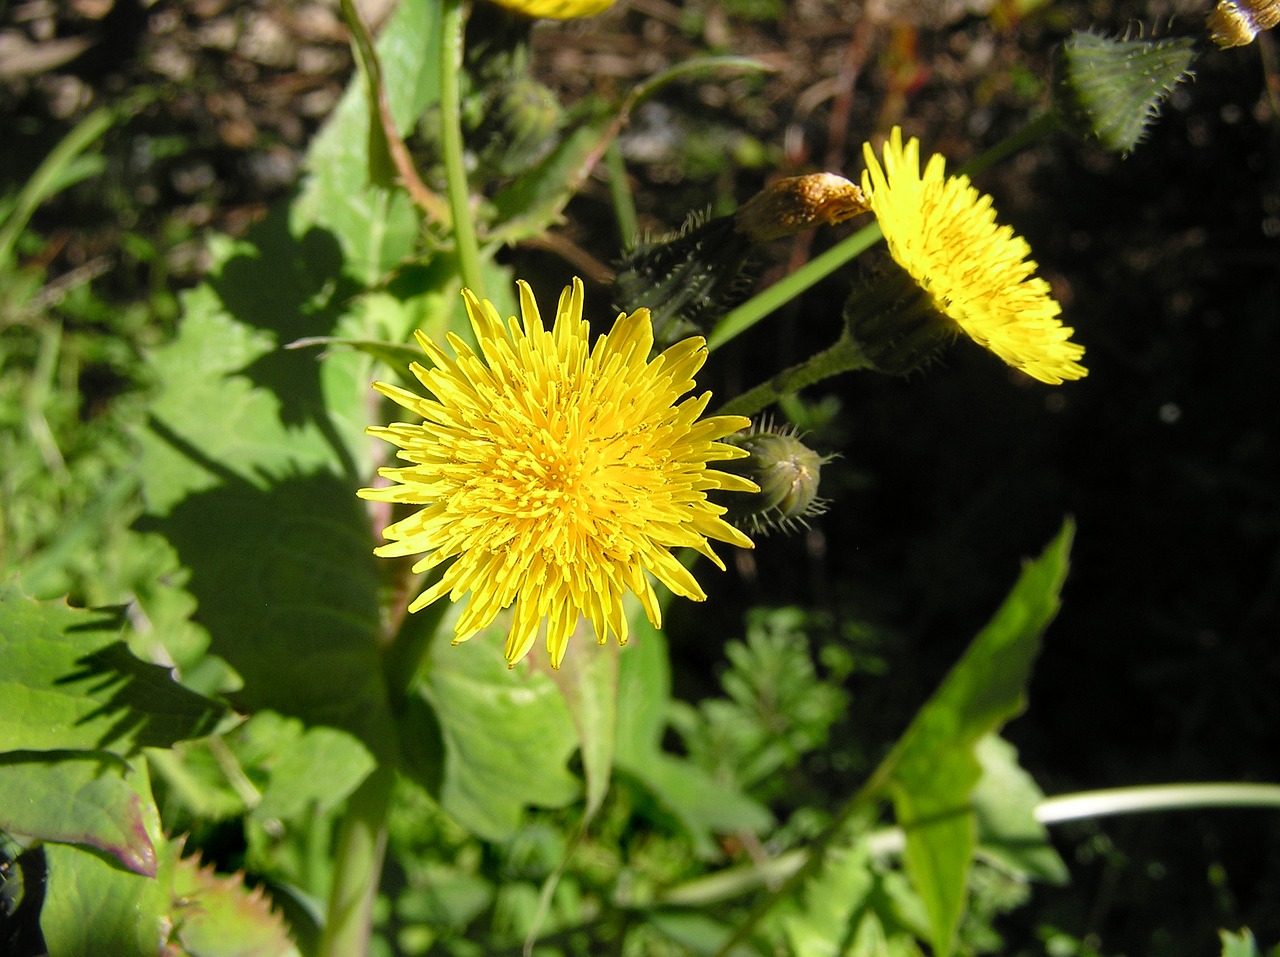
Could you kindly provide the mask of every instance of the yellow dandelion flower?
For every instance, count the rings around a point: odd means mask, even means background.
[[[379,381],[373,387],[422,420],[367,430],[397,446],[406,466],[379,470],[393,485],[358,492],[364,499],[423,507],[383,530],[388,543],[374,550],[385,558],[426,553],[412,568],[416,574],[448,563],[441,577],[408,606],[412,613],[447,595],[454,600],[471,593],[455,627],[455,645],[490,625],[505,608],[515,605],[505,655],[512,666],[529,652],[544,622],[552,667],[558,667],[580,616],[590,621],[601,644],[612,632],[622,644],[629,636],[622,597],[633,592],[656,627],[662,619],[651,577],[682,597],[702,601],[706,594],[670,550],[690,546],[724,569],[708,538],[750,549],[752,541],[721,518],[726,509],[707,500],[708,490],[758,491],[751,481],[707,467],[709,462],[742,457],[747,453],[718,441],[750,425],[743,416],[701,418],[711,394],[684,398],[708,354],[702,338],[686,339],[650,360],[653,332],[647,308],[619,317],[612,330],[589,345],[589,323],[583,319],[583,284],[577,279],[561,294],[553,327],[545,329],[529,285],[518,283],[522,319],[503,323],[492,304],[462,291],[480,353],[451,333],[452,356],[421,332],[416,336],[433,367],[409,366],[430,397]]]
[[[532,18],[569,19],[586,17],[599,14],[613,5],[614,0],[493,0],[500,6]]]
[[[894,128],[883,152],[883,168],[869,144],[864,145],[865,169],[861,183],[883,232],[891,256],[930,297],[939,312],[970,337],[1010,365],[1045,383],[1056,384],[1088,374],[1079,361],[1084,347],[1069,341],[1073,330],[1059,321],[1061,310],[1044,278],[1036,277],[1029,244],[1010,227],[997,225],[991,197],[979,193],[965,176],[946,177],[944,157],[934,154],[921,175],[918,139],[913,137],[903,146],[901,128]]]

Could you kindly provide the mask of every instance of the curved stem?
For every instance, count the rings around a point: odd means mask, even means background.
[[[1054,824],[1066,821],[1120,814],[1213,807],[1262,807],[1280,809],[1280,784],[1238,783],[1179,784],[1140,786],[1072,793],[1044,799],[1036,808],[1036,818],[1043,824]]]
[[[872,367],[860,346],[846,334],[826,350],[779,373],[763,383],[729,401],[714,414],[719,415],[731,414],[751,416],[782,398],[818,381],[845,372]]]
[[[1179,784],[1139,786],[1072,793],[1046,798],[1035,807],[1035,819],[1046,825],[1110,815],[1217,807],[1243,808],[1256,807],[1280,810],[1280,784],[1246,783],[1185,783]],[[663,905],[680,907],[713,906],[758,890],[761,886],[788,879],[809,865],[819,847],[789,851],[759,863],[725,869],[672,887],[659,895],[658,902]],[[866,843],[873,857],[883,857],[901,853],[904,845],[903,831],[897,827],[883,827],[867,832],[858,839]]]
[[[470,205],[470,191],[463,155],[459,78],[462,67],[463,36],[467,10],[466,0],[443,0],[441,47],[438,53],[440,72],[441,154],[444,167],[459,272],[464,285],[480,298],[485,298],[480,267],[479,248]]]

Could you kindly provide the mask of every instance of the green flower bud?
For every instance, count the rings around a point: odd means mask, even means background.
[[[882,269],[856,286],[844,305],[845,335],[856,345],[873,369],[887,375],[906,375],[926,368],[957,336],[960,328],[939,309],[932,295],[903,268],[891,259],[885,259]]]
[[[613,308],[624,315],[643,307],[650,309],[654,329],[655,349],[660,350],[692,335],[705,335],[714,321],[748,298],[759,276],[759,265],[752,256],[752,240],[735,230],[732,217],[721,217],[704,221],[694,214],[680,231],[657,242],[636,244],[624,258],[613,285]]]
[[[1158,116],[1160,104],[1180,81],[1186,78],[1195,56],[1195,40],[1187,38],[1121,40],[1078,31],[1059,48],[1055,63],[1054,104],[1064,127],[1082,137],[1094,139],[1105,149],[1126,154],[1137,146],[1150,123]]]
[[[725,519],[752,534],[766,534],[774,528],[789,532],[800,526],[807,526],[807,519],[825,513],[827,502],[817,496],[822,465],[828,460],[805,445],[791,427],[778,428],[765,424],[722,440],[748,452],[748,457],[726,461],[719,466],[720,470],[743,476],[756,483],[761,489],[756,495],[734,495]]]

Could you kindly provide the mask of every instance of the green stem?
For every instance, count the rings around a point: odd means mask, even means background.
[[[714,350],[748,329],[867,249],[883,236],[879,225],[872,223],[853,234],[730,312],[721,319],[708,337],[708,351]],[[969,163],[959,168],[959,172],[969,174],[980,171],[1028,147],[1057,129],[1059,123],[1051,111],[1040,115]]]
[[[834,344],[826,350],[777,374],[765,382],[731,400],[717,411],[717,415],[753,415],[784,397],[821,380],[844,372],[867,368],[872,366],[858,344],[846,333]]]
[[[438,61],[440,66],[441,155],[445,170],[447,193],[453,224],[454,241],[459,271],[464,285],[479,297],[484,298],[478,241],[470,205],[470,189],[464,161],[459,80],[462,68],[463,37],[467,11],[467,0],[443,0],[441,39]]]
[[[46,157],[20,190],[7,216],[0,215],[0,267],[7,265],[13,257],[17,239],[27,225],[36,208],[66,184],[63,180],[74,162],[124,114],[124,110],[102,107],[90,114],[68,133]]]
[[[608,178],[608,183],[618,228],[621,246],[625,250],[630,250],[638,240],[638,217],[633,197],[629,187],[625,162],[616,136],[607,146],[604,157]]]
[[[367,957],[373,908],[380,880],[386,840],[386,819],[395,780],[395,771],[390,766],[382,766],[375,769],[350,797],[338,833],[326,923],[316,957]]]
[[[844,834],[849,823],[857,816],[870,816],[896,769],[898,748],[886,757],[863,785],[837,813],[833,820],[810,846],[803,862],[792,871],[785,881],[759,900],[731,935],[716,951],[714,957],[728,957],[737,945],[744,941],[769,912],[782,901],[792,899],[806,880],[823,864],[828,850],[834,842]]]
[[[1076,820],[1131,813],[1144,813],[1212,807],[1256,807],[1280,810],[1280,784],[1248,783],[1185,783],[1165,785],[1141,786],[1071,793],[1043,799],[1035,808],[1035,817],[1041,824],[1050,825]],[[660,894],[656,902],[662,906],[685,907],[715,906],[791,877],[808,865],[820,848],[811,847],[787,852],[759,863],[726,869],[673,887]],[[905,843],[903,831],[895,826],[870,831],[858,839],[867,845],[874,858],[901,853]]]
[[[873,245],[882,235],[879,225],[873,223],[853,234],[725,315],[708,336],[708,351],[713,350],[750,328],[777,309]]]

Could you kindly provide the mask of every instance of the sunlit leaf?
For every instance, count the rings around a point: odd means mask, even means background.
[[[124,868],[144,876],[156,875],[156,852],[146,826],[147,813],[155,814],[145,773],[140,776],[122,758],[107,752],[10,752],[0,754],[0,830],[46,841],[90,846],[116,858]]]
[[[299,951],[290,938],[287,927],[260,886],[253,889],[246,888],[240,875],[218,875],[209,867],[201,867],[196,856],[174,860],[170,870],[170,895],[173,901],[174,938],[188,957],[297,957]]]
[[[919,712],[891,755],[893,770],[889,786],[898,820],[906,835],[905,860],[909,874],[928,911],[932,928],[931,945],[940,957],[951,954],[965,902],[967,878],[977,843],[976,819],[970,801],[982,771],[977,754],[977,743],[1023,709],[1025,692],[1042,633],[1059,608],[1058,594],[1065,577],[1073,527],[1069,521],[1039,559],[1027,564],[1021,576],[989,624],[978,635],[932,697]]]
[[[59,957],[155,957],[160,954],[168,917],[168,900],[157,880],[114,867],[98,854],[76,847],[48,843],[44,848],[48,867],[46,888],[40,923],[49,954]]]
[[[455,647],[441,641],[431,650],[431,665],[422,689],[437,718],[444,747],[443,775],[438,799],[445,810],[471,831],[490,840],[502,840],[514,833],[526,806],[562,807],[580,794],[579,782],[565,767],[578,742],[568,710],[557,688],[546,676],[526,668],[508,669],[497,636],[490,632]]]
[[[0,595],[0,741],[5,750],[87,749],[127,753],[144,746],[165,747],[181,739],[201,736],[213,730],[227,709],[175,682],[168,669],[137,660],[120,639],[121,623],[117,615],[73,608],[62,602],[36,602],[6,588]]]

